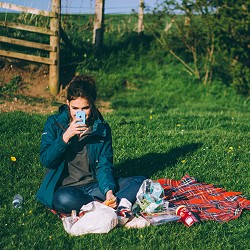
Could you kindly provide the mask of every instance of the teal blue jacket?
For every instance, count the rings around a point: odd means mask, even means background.
[[[57,186],[57,184],[65,166],[65,158],[68,147],[70,143],[65,143],[62,138],[63,134],[69,126],[70,119],[68,107],[65,105],[60,108],[60,113],[50,116],[45,124],[42,136],[40,152],[40,160],[43,166],[47,168],[47,173],[36,195],[36,199],[49,208],[53,208],[53,196]],[[92,132],[86,146],[89,159],[90,169],[94,178],[96,178],[101,192],[105,195],[108,190],[115,192],[115,183],[113,175],[113,154],[111,130],[109,126],[101,117],[94,121]]]

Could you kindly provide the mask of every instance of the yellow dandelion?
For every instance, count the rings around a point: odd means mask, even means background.
[[[229,150],[233,150],[233,147],[231,146],[230,145]]]
[[[183,164],[187,162],[185,159],[180,162],[183,163]]]
[[[15,156],[12,156],[10,157],[11,161],[15,162],[17,160]]]
[[[150,120],[154,119],[153,118],[152,114],[151,116],[150,114]]]

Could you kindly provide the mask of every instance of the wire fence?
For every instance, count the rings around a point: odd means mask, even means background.
[[[61,14],[93,14],[95,10],[95,0],[61,0]],[[105,0],[105,14],[129,14],[133,13],[138,12],[139,6],[139,0],[135,0],[130,3],[125,0]],[[38,9],[50,11],[51,9],[51,0],[44,1],[42,0],[6,0],[2,2],[7,2],[7,3],[20,5],[33,8],[38,8]],[[148,1],[150,2],[145,1],[145,12],[150,12],[153,8],[154,1]],[[4,9],[0,8],[0,12],[9,12],[9,10]]]
[[[61,0],[61,11],[63,15],[61,17],[61,26],[64,30],[78,32],[82,30],[93,30],[94,21],[95,5],[95,0]],[[126,5],[126,0],[117,0],[121,6],[115,6],[114,0],[105,0],[105,14],[109,14],[105,19],[105,32],[110,33],[116,32],[121,35],[128,32],[138,32],[138,14],[137,16],[138,9],[132,8],[139,5],[139,0],[134,0],[134,5]],[[25,25],[29,25],[31,24],[36,26],[40,25],[42,27],[49,28],[49,19],[47,19],[38,15],[30,15],[24,12],[23,13],[19,12],[18,15],[10,13],[8,9],[4,9],[4,10],[0,15],[0,21],[11,21],[15,19],[20,23]],[[31,8],[35,8],[48,11],[51,11],[51,0],[42,1],[42,0],[6,0],[4,1],[11,4],[15,4]],[[147,18],[145,15],[144,19],[146,22]],[[18,36],[21,32],[17,34],[14,35]],[[125,4],[121,5],[122,1]],[[107,2],[110,5],[106,5]],[[113,6],[111,5],[113,2]],[[0,33],[2,32],[0,29]]]

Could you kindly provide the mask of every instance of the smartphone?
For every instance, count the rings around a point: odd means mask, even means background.
[[[77,121],[77,124],[85,124],[86,123],[85,118],[86,120],[86,115],[84,111],[77,111],[76,113],[76,117],[77,119],[81,119],[81,121]]]

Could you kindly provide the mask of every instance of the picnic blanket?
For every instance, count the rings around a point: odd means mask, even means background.
[[[175,180],[163,178],[157,180],[161,185],[164,189],[165,197],[169,202],[175,206],[186,205],[188,209],[192,211],[202,221],[208,220],[212,220],[220,222],[226,222],[230,220],[238,218],[240,216],[243,209],[247,209],[250,210],[250,201],[243,197],[241,192],[227,192],[225,189],[216,187],[212,184],[200,183],[196,181],[194,177],[190,177],[189,175],[185,175],[181,180]]]

